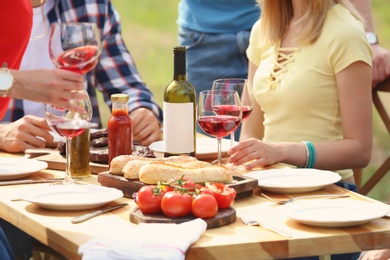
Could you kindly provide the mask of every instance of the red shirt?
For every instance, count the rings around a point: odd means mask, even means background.
[[[29,40],[32,26],[32,9],[31,0],[14,0],[8,1],[2,1],[0,11],[0,30],[2,34],[0,42],[0,67],[6,61],[9,69],[19,69],[21,61]],[[7,109],[10,99],[9,97],[3,98],[0,97],[0,120],[2,119]]]

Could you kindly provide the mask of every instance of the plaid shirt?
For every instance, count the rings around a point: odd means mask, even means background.
[[[92,22],[97,24],[101,36],[102,48],[102,53],[97,67],[86,75],[87,87],[93,108],[93,122],[98,123],[102,128],[95,89],[95,85],[102,94],[107,105],[111,107],[110,95],[117,93],[125,93],[129,95],[129,111],[142,107],[152,110],[158,119],[162,122],[162,110],[154,100],[153,95],[139,75],[133,60],[125,45],[124,41],[121,34],[121,28],[119,15],[109,0],[55,0],[54,8],[49,12],[48,17],[50,24],[57,22]],[[2,122],[11,122],[22,118],[25,114],[22,100],[15,99],[11,103],[6,115]]]

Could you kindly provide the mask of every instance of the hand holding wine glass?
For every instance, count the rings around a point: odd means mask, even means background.
[[[222,160],[221,139],[235,131],[239,125],[242,119],[242,112],[240,99],[237,92],[233,90],[221,90],[223,91],[215,90],[208,90],[200,92],[198,103],[197,121],[202,130],[208,134],[216,137],[218,141],[218,165],[222,164]]]
[[[52,61],[57,68],[63,69],[83,74],[87,73],[95,67],[101,52],[101,44],[99,34],[95,23],[56,23],[52,25],[49,44],[49,51]],[[47,122],[53,131],[66,138],[66,176],[62,184],[73,184],[74,182],[70,174],[71,145],[71,141],[73,137],[80,135],[87,129],[91,127],[97,126],[97,124],[91,123],[92,115],[91,103],[88,95],[84,89],[85,98],[81,100],[68,100],[69,103],[74,105],[81,109],[76,111],[68,110],[57,106],[49,105],[45,105],[45,114]]]
[[[241,101],[242,113],[242,122],[246,120],[250,115],[253,109],[253,105],[254,101],[253,102],[252,88],[250,83],[247,79],[239,78],[227,78],[223,79],[218,79],[213,82],[212,90],[233,90],[237,92],[239,96]],[[235,141],[234,138],[234,130],[231,134],[231,145],[233,146]]]

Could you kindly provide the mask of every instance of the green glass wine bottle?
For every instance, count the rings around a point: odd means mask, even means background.
[[[183,46],[177,46],[173,48],[174,58],[174,74],[173,79],[164,92],[164,101],[163,105],[164,115],[163,130],[164,150],[164,157],[175,156],[186,154],[191,156],[195,156],[196,152],[196,95],[194,87],[187,81],[186,74],[186,48]]]

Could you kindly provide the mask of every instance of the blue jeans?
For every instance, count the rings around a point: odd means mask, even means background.
[[[2,228],[0,226],[0,259],[4,260],[8,260],[15,259],[15,257],[12,250],[10,245],[5,234],[4,233]]]
[[[246,50],[249,44],[250,31],[241,31],[236,33],[226,34],[213,34],[197,32],[187,29],[179,27],[178,38],[179,44],[187,48],[186,62],[187,72],[187,79],[195,87],[197,98],[201,91],[211,89],[214,80],[224,78],[247,78],[248,68],[248,60],[246,54]],[[235,130],[235,140],[238,140],[240,129]],[[197,126],[197,132],[205,133]]]

